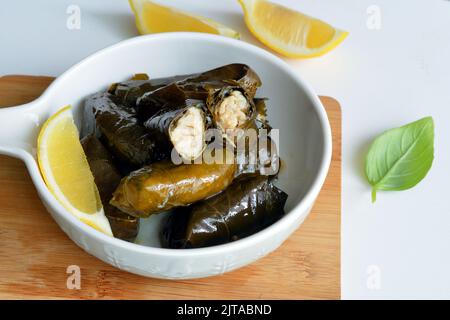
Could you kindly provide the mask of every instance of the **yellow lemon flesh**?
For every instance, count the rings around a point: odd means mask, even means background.
[[[286,7],[264,0],[239,0],[244,10],[246,25],[255,37],[256,37],[263,43],[275,51],[288,57],[299,58],[308,58],[322,55],[330,51],[346,38],[348,32],[339,30],[322,21]]]
[[[238,39],[240,37],[239,33],[225,26],[210,19],[183,12],[167,6],[162,5],[150,0],[129,0],[132,9],[135,15],[137,28],[141,34],[145,34],[182,31],[187,32],[197,32],[221,35]]]
[[[62,109],[48,119],[41,128],[38,138],[38,148],[37,153],[40,170],[47,186],[52,193],[63,206],[80,220],[94,228],[108,235],[113,236],[109,222],[104,213],[98,190],[95,184],[94,179],[87,160],[79,140],[79,134],[76,126],[74,123],[70,105]]]

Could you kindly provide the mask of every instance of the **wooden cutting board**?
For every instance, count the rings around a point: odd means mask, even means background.
[[[62,232],[41,203],[24,165],[20,160],[0,155],[0,298],[7,299],[48,299],[68,298],[79,299],[340,299],[340,229],[341,189],[341,111],[337,101],[329,97],[320,97],[327,110],[333,133],[333,155],[331,167],[325,184],[311,213],[304,223],[279,249],[253,264],[224,275],[194,280],[172,281],[147,278],[127,273],[106,264],[80,249]],[[0,106],[11,106],[31,101],[40,95],[53,79],[49,77],[6,76],[0,78]],[[68,289],[66,285],[68,276],[67,269],[71,264],[81,267],[81,289]]]

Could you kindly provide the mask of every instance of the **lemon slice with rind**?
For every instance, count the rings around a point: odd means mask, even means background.
[[[94,179],[87,160],[79,140],[79,134],[73,119],[70,105],[66,106],[53,115],[43,124],[38,137],[38,147],[37,154],[40,170],[46,184],[50,191],[65,208],[80,220],[94,228],[108,235],[113,236],[109,222],[104,213],[98,190],[95,184]]]
[[[297,58],[309,58],[319,56],[325,54],[333,49],[346,38],[348,32],[337,29],[330,25],[320,20],[280,5],[264,0],[239,0],[240,3],[244,10],[246,24],[253,35],[266,45],[275,51],[288,57]]]
[[[208,18],[190,14],[167,6],[162,5],[151,0],[129,0],[132,9],[135,15],[137,29],[142,34],[146,34],[183,31],[186,32],[197,32],[215,34],[229,37],[239,39],[240,37],[239,33],[226,26]]]

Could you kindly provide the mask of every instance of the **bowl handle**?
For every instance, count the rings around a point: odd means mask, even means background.
[[[23,159],[28,155],[35,155],[36,151],[36,141],[40,126],[42,121],[40,112],[37,111],[41,100],[39,99],[26,104],[14,107],[0,108],[0,154],[3,154]]]

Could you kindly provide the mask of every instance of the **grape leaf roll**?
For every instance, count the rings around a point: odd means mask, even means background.
[[[206,131],[209,126],[210,119],[205,113],[206,108],[203,102],[198,100],[188,100],[185,106],[180,106],[177,108],[167,108],[161,110],[144,123],[145,127],[150,130],[151,134],[155,141],[160,153],[166,153],[170,155],[173,147],[182,159],[193,160],[200,156],[206,146]]]
[[[198,201],[214,195],[220,192],[230,185],[235,175],[236,165],[233,160],[231,163],[216,163],[186,164],[176,165],[169,161],[165,162],[159,162],[142,168],[133,172],[129,176],[124,177],[114,193],[110,203],[121,210],[131,215],[139,217],[145,217],[180,206],[186,206]]]
[[[163,246],[170,248],[197,248],[222,244],[240,239],[259,231],[281,218],[284,214],[284,206],[287,199],[287,194],[275,186],[271,180],[264,176],[261,176],[243,181],[236,181],[222,193],[188,207],[181,207],[174,210],[167,219],[161,234]]]
[[[81,142],[91,170],[93,174],[95,183],[96,183],[103,206],[105,214],[109,221],[114,236],[121,239],[129,241],[133,241],[137,235],[139,227],[139,219],[123,212],[109,204],[113,192],[122,178],[120,173],[114,164],[112,156],[96,137],[92,135],[87,135]]]
[[[92,123],[93,127],[86,130],[90,133],[95,133],[106,145],[110,151],[122,161],[136,167],[140,167],[153,161],[159,160],[164,156],[157,153],[154,142],[145,128],[139,124],[133,109],[127,109],[119,104],[116,97],[106,92],[100,92],[87,98],[85,102],[85,121],[87,124]],[[95,121],[88,121],[94,116]]]

